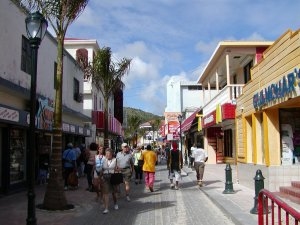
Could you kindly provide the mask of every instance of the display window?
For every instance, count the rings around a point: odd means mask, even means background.
[[[294,163],[300,163],[300,109],[296,108],[292,108],[294,109],[281,109],[280,112],[280,126],[281,148],[281,160],[283,165],[290,165]]]
[[[9,145],[10,149],[9,155],[10,153],[10,184],[14,184],[16,183],[23,182],[25,179],[25,172],[26,150],[25,135],[25,131],[21,129],[11,129],[10,132],[10,141]]]

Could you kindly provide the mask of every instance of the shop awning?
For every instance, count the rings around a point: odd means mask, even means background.
[[[196,116],[199,111],[197,109],[194,113],[185,120],[184,121],[181,126],[181,132],[183,132],[188,131],[191,127],[194,120]]]

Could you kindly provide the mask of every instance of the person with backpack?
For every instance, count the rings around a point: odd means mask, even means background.
[[[178,146],[176,142],[173,142],[172,144],[172,148],[170,151],[167,164],[168,166],[169,172],[170,186],[171,188],[175,188],[175,190],[178,190],[179,188],[179,180],[181,180],[181,170],[183,167],[183,163],[182,154],[180,150],[179,151]],[[175,186],[173,182],[173,181],[175,178]]]
[[[68,181],[68,177],[69,179],[70,174],[76,170],[76,158],[77,160],[76,154],[73,148],[73,144],[72,143],[68,143],[66,148],[63,153],[62,158],[64,173],[63,171],[64,181],[64,190],[68,190],[69,186]]]

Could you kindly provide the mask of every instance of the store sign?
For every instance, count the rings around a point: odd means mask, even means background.
[[[70,125],[70,132],[75,133],[76,130],[74,125]]]
[[[212,112],[207,115],[203,117],[203,127],[208,127],[216,124],[216,111],[214,111]]]
[[[10,109],[2,107],[0,107],[0,119],[16,122],[20,121],[19,120],[19,112],[15,110]]]
[[[39,98],[38,101],[38,111],[36,115],[37,121],[37,128],[45,130],[52,130],[54,119],[54,105],[53,101],[47,98],[45,99]]]
[[[282,98],[291,93],[295,91],[296,86],[300,87],[300,70],[295,68],[294,72],[288,74],[288,75],[281,77],[283,78],[276,83],[273,83],[269,85],[269,86],[263,89],[259,92],[253,95],[253,105],[255,109],[257,109],[265,105],[278,99]]]
[[[63,123],[62,127],[64,132],[69,132],[70,130],[70,125],[65,123]]]
[[[81,127],[78,128],[78,133],[81,134],[83,134],[83,128]]]
[[[166,112],[164,113],[165,119],[167,122],[172,121],[178,121],[178,117],[180,114],[181,113],[173,112]]]

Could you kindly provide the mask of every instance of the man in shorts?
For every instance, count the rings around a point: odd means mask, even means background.
[[[175,190],[178,190],[179,188],[179,180],[181,180],[181,170],[183,166],[183,162],[182,155],[181,151],[178,150],[178,147],[176,142],[173,142],[172,144],[172,148],[169,154],[168,161],[167,166],[168,164],[169,174],[169,178],[171,183],[170,186],[171,188],[175,188]],[[175,185],[174,185],[173,181],[175,177]]]
[[[134,160],[133,156],[130,151],[130,149],[127,143],[124,143],[120,146],[122,147],[122,151],[117,153],[116,160],[117,158],[117,169],[121,171],[123,175],[124,179],[125,186],[126,200],[129,201],[130,201],[129,193],[130,189],[130,182],[132,175],[134,167]]]

